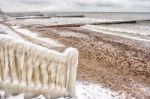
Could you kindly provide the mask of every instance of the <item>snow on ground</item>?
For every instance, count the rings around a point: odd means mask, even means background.
[[[40,37],[39,40],[41,40],[54,45],[57,46],[59,46],[63,47],[64,45],[59,43],[59,42],[54,40],[50,38]]]
[[[2,24],[0,24],[0,34],[7,34],[9,36],[16,37],[14,38],[21,39],[21,37],[15,33],[9,28],[6,26]]]
[[[25,35],[31,37],[35,39],[39,39],[38,40],[46,42],[50,44],[51,45],[56,46],[63,47],[64,45],[60,43],[59,42],[54,40],[50,38],[40,37],[39,38],[38,33],[33,32],[29,30],[21,28],[17,26],[12,26],[12,28],[16,30],[16,31]]]
[[[113,92],[108,89],[103,88],[99,85],[94,84],[86,82],[82,83],[84,82],[77,82],[76,87],[76,96],[72,98],[66,97],[61,97],[56,99],[123,99],[125,98],[118,93],[114,92]],[[20,93],[19,95],[14,96],[10,96],[6,98],[2,98],[5,99],[24,99],[24,94]],[[46,98],[42,95],[40,95],[36,97],[31,98],[34,99],[44,99]],[[4,91],[1,91],[0,94],[1,97],[4,97],[5,95]]]
[[[35,39],[39,39],[37,40],[43,41],[47,43],[56,47],[59,47],[57,46],[62,47],[64,46],[64,45],[60,43],[59,42],[54,40],[50,38],[39,37],[38,34],[26,29],[19,28],[18,26],[12,26],[12,28],[16,30],[18,32],[30,37],[34,38]],[[6,35],[13,37],[17,39],[22,39],[22,37],[9,28],[9,27],[2,24],[0,24],[0,35],[8,34]]]
[[[0,14],[0,22],[3,22],[4,20],[4,16]]]
[[[145,41],[149,42],[150,41],[150,37],[148,36],[149,34],[141,32],[139,32],[135,30],[134,31],[132,30],[125,29],[119,28],[115,28],[107,26],[103,26],[99,25],[100,26],[91,25],[87,25],[82,27],[93,31],[99,32],[105,34],[113,35],[127,38],[136,40]]]
[[[88,36],[88,35],[81,33],[69,31],[61,31],[56,33],[59,34],[61,36],[68,37],[72,37],[83,38],[87,38]]]
[[[133,87],[138,88],[138,90],[141,90],[139,91],[146,93],[144,94],[149,94],[150,96],[150,87],[138,82],[133,81],[132,84]]]
[[[76,98],[79,99],[114,99],[114,97],[118,97],[118,93],[113,92],[108,89],[103,88],[99,85],[94,84],[90,83],[85,82],[87,83],[78,82],[76,88]]]
[[[19,28],[19,26],[12,26],[12,28],[16,30],[16,31],[26,35],[32,37],[37,37],[37,33],[34,33],[29,30],[25,29]]]
[[[2,17],[1,19],[0,17],[0,22],[3,21]]]

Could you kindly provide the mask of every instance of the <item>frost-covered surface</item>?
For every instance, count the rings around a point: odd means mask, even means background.
[[[72,37],[83,38],[87,38],[88,36],[88,35],[81,33],[76,33],[78,32],[74,33],[76,32],[66,31],[59,31],[61,32],[57,33],[58,34],[65,37]]]
[[[3,20],[0,16],[0,21],[4,21]]]
[[[0,34],[6,34],[15,38],[20,39],[22,38],[18,35],[19,34],[14,33],[11,29],[6,26],[2,24],[0,24],[0,32],[3,32],[1,33]]]
[[[94,84],[90,83],[88,83],[78,82],[76,88],[76,98],[79,99],[113,99],[114,97],[118,97],[118,93],[113,92],[108,89],[103,88],[99,85]]]
[[[5,16],[0,14],[0,22],[3,22],[5,17]]]
[[[12,26],[12,28],[13,28],[20,33],[33,37],[37,37],[37,33],[34,33],[29,30],[25,29],[19,28],[19,26]]]
[[[42,42],[46,42],[44,43],[48,44],[53,47],[64,47],[64,45],[60,43],[59,42],[54,40],[51,38],[40,37],[39,38],[38,33],[33,32],[27,29],[19,28],[19,26],[12,26],[12,27],[15,31],[14,31],[9,27],[3,24],[0,24],[0,35],[8,34],[6,35],[13,37],[17,39],[23,39],[20,35],[15,32],[16,31],[19,33],[20,33],[34,39],[38,40]]]
[[[6,95],[6,93],[5,92],[1,90],[0,93],[0,99],[25,99],[25,97],[23,93],[18,93],[18,95]],[[39,96],[31,98],[32,99],[46,99],[43,95],[39,95]]]
[[[37,94],[43,94],[47,97],[52,97],[65,96],[69,95],[72,96],[74,95],[75,87],[76,73],[78,62],[78,52],[77,50],[73,48],[69,48],[65,51],[62,53],[39,46],[35,44],[30,43],[23,40],[17,40],[9,36],[3,35],[4,36],[0,36],[0,69],[1,67],[0,74],[0,88],[5,90],[6,92],[10,92],[14,94],[21,92],[26,94],[27,97],[31,97]]]
[[[56,99],[124,99],[124,96],[119,94],[120,93],[114,92],[113,92],[108,89],[103,88],[99,85],[94,84],[86,82],[87,83],[83,82],[85,83],[81,82],[77,82],[76,87],[76,93],[75,97],[71,98],[67,97],[60,97]],[[24,99],[24,94],[20,94],[22,93],[18,94],[17,96],[9,96],[9,98],[7,99]],[[40,95],[36,97],[31,98],[34,99],[44,99],[46,98],[42,95]],[[1,95],[5,96],[4,95],[4,91],[1,91]]]
[[[83,28],[90,29],[90,30],[106,34],[119,36],[131,39],[143,41],[148,41],[149,43],[150,40],[150,36],[149,38],[150,33],[149,32],[137,29],[127,29],[119,27],[104,26],[98,25],[100,26],[90,25],[85,25],[87,26],[83,26]]]
[[[132,84],[132,85],[134,88],[138,88],[140,91],[146,93],[144,94],[149,94],[150,96],[150,87],[148,86],[146,86],[143,84],[142,83],[133,81]]]
[[[0,27],[0,32],[1,34],[6,32],[5,31],[5,30],[1,28]]]
[[[40,37],[39,38],[38,33],[33,32],[29,30],[20,28],[17,26],[12,26],[12,28],[13,28],[18,32],[24,35],[26,35],[35,39],[40,40],[38,41],[43,41],[50,44],[51,45],[56,46],[58,46],[61,47],[59,46],[63,47],[64,45],[60,43],[59,42],[54,40],[50,38]]]

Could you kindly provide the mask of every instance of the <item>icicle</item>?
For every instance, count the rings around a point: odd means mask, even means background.
[[[9,72],[9,68],[8,64],[9,66],[8,59],[8,45],[7,42],[4,46],[4,63],[5,61],[4,70],[4,79],[6,83],[9,83],[10,81]]]
[[[3,59],[2,61],[3,57],[3,51],[2,47],[1,47],[0,48],[0,81],[2,81],[2,76],[3,70],[2,65],[3,67]],[[0,46],[2,46],[1,42],[0,45]]]
[[[47,68],[48,74],[48,84],[50,87],[51,81],[51,62],[48,58],[48,64]]]
[[[17,80],[17,78],[15,70],[15,54],[14,50],[15,52],[15,47],[13,43],[10,43],[9,46],[9,64],[11,75],[11,81]]]
[[[16,57],[17,61],[16,59],[17,65],[17,79],[18,81],[16,82],[21,82],[22,80],[22,71],[24,64],[24,55],[25,51],[24,50],[24,46],[23,46],[17,45],[19,46],[15,46],[17,47],[16,53]]]
[[[55,83],[56,71],[56,63],[52,61],[51,60],[51,65],[50,63],[51,69],[51,86],[54,87],[55,87]]]
[[[27,69],[26,65],[27,63],[27,51],[25,47],[25,51],[23,56],[24,58],[24,65],[23,63],[21,69],[20,67],[21,71],[20,69],[21,75],[21,85],[26,85],[27,84],[26,79],[27,71],[26,73]]]
[[[41,66],[40,65],[41,72],[42,76],[41,74],[42,78],[42,82],[44,86],[48,85],[48,74],[47,67],[47,63],[46,59],[43,59]]]
[[[40,87],[41,86],[40,77],[40,73],[39,68],[41,63],[39,62],[41,62],[39,57],[41,56],[38,56],[36,53],[33,59],[32,58],[33,64],[33,80],[35,84],[35,85]]]
[[[73,48],[69,48],[63,53],[66,55],[67,59],[67,69],[68,67],[67,72],[67,84],[66,82],[67,87],[66,87],[69,92],[70,97],[71,96],[74,96],[75,94],[75,88],[76,74],[78,63],[78,54],[79,56],[78,50],[77,50]]]
[[[70,73],[69,75],[70,71],[70,58],[67,62],[67,66],[66,79],[66,89],[69,90],[69,79]]]
[[[1,57],[0,55],[1,63],[1,77],[4,81],[4,65],[5,67],[4,58],[5,60],[4,56],[5,52],[4,54],[4,47],[3,40],[0,41],[1,46],[0,44],[1,50]]]
[[[19,41],[10,37],[6,36],[0,36],[0,80],[2,84],[1,87],[7,91],[14,93],[21,92],[26,94],[24,95],[29,95],[29,96],[33,95],[42,94],[46,95],[48,98],[60,96],[67,95],[73,96],[74,95],[76,75],[76,71],[78,62],[78,52],[77,50],[72,48],[68,48],[64,53],[60,53],[56,51],[51,50],[28,42],[23,41]],[[9,82],[12,81],[12,83],[6,83],[4,82]]]
[[[29,52],[28,54],[27,52],[27,57],[26,55],[27,59],[26,61],[27,65],[26,63],[27,70],[27,74],[26,74],[28,86],[29,85],[33,84],[32,83],[32,78],[33,70],[32,57]],[[29,51],[30,51],[30,47],[29,49],[26,50]]]
[[[61,62],[60,68],[60,72],[59,70],[60,76],[60,77],[59,80],[60,78],[59,85],[63,88],[65,88],[65,73],[66,71],[65,60],[62,64]]]

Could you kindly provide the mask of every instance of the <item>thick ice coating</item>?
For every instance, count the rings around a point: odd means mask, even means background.
[[[75,89],[76,73],[78,62],[78,52],[77,50],[73,48],[69,48],[63,53],[62,53],[55,51],[24,41],[19,41],[13,38],[6,36],[0,36],[0,89],[4,90],[9,93],[14,94],[20,93],[24,93],[26,97],[30,97],[40,95],[38,94],[42,94],[44,95],[48,98],[54,98],[60,96],[74,96]]]

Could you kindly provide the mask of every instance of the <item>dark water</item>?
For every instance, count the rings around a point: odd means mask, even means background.
[[[149,19],[150,21],[150,12],[21,12],[19,13],[12,13],[9,15],[14,16],[33,16],[31,15],[36,16],[36,15],[39,16],[44,16],[42,15],[47,16],[53,17],[56,16],[71,16],[84,15],[85,17],[92,18],[97,18],[104,19],[108,20],[106,19],[113,20],[117,20],[115,19],[121,20],[119,19],[124,20],[122,19],[128,20],[139,19],[137,20]]]
[[[46,14],[50,14],[55,15],[53,14],[58,15],[84,15],[86,17],[93,18],[108,19],[113,19],[111,20],[115,19],[113,20],[118,19],[126,19],[124,20],[130,19],[128,20],[133,19],[137,19],[141,20],[146,19],[150,19],[150,12],[129,12],[131,13],[127,12],[50,12]]]

